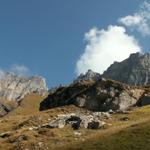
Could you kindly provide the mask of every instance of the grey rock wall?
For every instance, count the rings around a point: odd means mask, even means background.
[[[129,58],[121,62],[115,62],[104,72],[102,76],[106,78],[115,80],[119,81],[132,85],[149,85],[150,83],[150,54],[148,53],[144,54],[138,53],[134,53],[136,54],[131,54]]]

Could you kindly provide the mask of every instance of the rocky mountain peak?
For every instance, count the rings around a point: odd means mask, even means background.
[[[101,79],[101,75],[99,73],[93,72],[90,68],[85,74],[81,73],[83,74],[80,74],[74,82],[82,81],[85,80],[96,81],[100,79]]]
[[[150,54],[148,53],[143,54],[141,53],[136,53],[132,54],[125,60],[121,62],[115,62],[104,72],[102,76],[106,78],[110,78],[111,79],[116,80],[133,85],[146,85],[150,84]]]

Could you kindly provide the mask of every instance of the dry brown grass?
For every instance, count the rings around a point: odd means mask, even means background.
[[[49,129],[45,128],[37,130],[29,130],[29,127],[36,126],[41,125],[39,124],[47,123],[49,119],[59,114],[63,114],[72,112],[81,111],[80,109],[72,105],[53,109],[42,112],[39,112],[38,108],[41,101],[44,98],[35,94],[31,95],[26,97],[19,107],[8,115],[0,119],[0,133],[10,131],[10,137],[4,138],[0,138],[0,150],[17,150],[17,147],[19,147],[19,150],[25,149],[34,150],[47,150],[45,149],[52,150],[58,149],[67,150],[71,149],[78,150],[88,150],[92,149],[97,150],[95,149],[107,150],[106,145],[111,145],[108,146],[109,150],[127,150],[122,147],[126,147],[130,150],[131,148],[135,149],[130,141],[134,144],[140,146],[137,148],[141,148],[146,143],[142,142],[147,139],[150,135],[148,131],[150,131],[148,127],[150,124],[150,106],[143,107],[134,109],[128,114],[114,114],[111,119],[105,121],[109,124],[102,129],[94,130],[80,129],[81,135],[79,138],[74,135],[74,130],[68,127],[61,129]],[[14,141],[21,135],[25,135],[27,139],[19,142]],[[142,139],[140,145],[130,138],[138,136],[138,141],[140,140],[139,135]],[[130,119],[127,121],[120,121],[122,117],[127,117]],[[120,144],[117,148],[117,141],[115,141],[120,139]],[[130,146],[124,146],[128,144]],[[121,142],[123,139],[124,143]],[[136,132],[139,130],[141,132]]]

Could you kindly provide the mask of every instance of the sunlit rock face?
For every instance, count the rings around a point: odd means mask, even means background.
[[[148,53],[144,54],[138,53],[133,53],[135,54],[131,54],[129,58],[121,62],[115,62],[106,70],[102,76],[106,78],[107,78],[120,81],[131,85],[149,85],[150,83],[150,54]]]
[[[10,100],[14,100],[18,101],[25,97],[25,95],[32,93],[37,93],[41,95],[43,95],[47,92],[47,88],[46,83],[44,78],[40,77],[23,77],[15,75],[11,73],[5,73],[1,79],[0,80],[0,98],[3,99]]]

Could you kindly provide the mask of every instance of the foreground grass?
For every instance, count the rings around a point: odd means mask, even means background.
[[[100,136],[96,135],[96,136],[89,139],[84,142],[72,144],[68,145],[70,146],[65,146],[62,148],[60,149],[67,150],[106,150],[150,150],[150,120],[149,122],[136,125],[134,125],[109,136]]]
[[[62,147],[60,148],[63,150],[150,150],[150,106],[145,106],[147,107],[138,108],[134,110],[129,114],[115,114],[110,122],[111,124],[112,122],[112,126],[102,130],[97,130],[94,134],[89,136],[85,141],[78,141],[70,143],[69,144]],[[128,117],[129,119],[130,120],[123,122],[119,120],[122,118],[124,117]]]
[[[150,150],[150,121],[148,121],[148,122],[140,124],[136,124],[126,128],[125,129],[113,134],[108,136],[109,135],[100,136],[102,135],[96,135],[90,139],[88,139],[84,142],[77,143],[68,145],[63,147],[62,150]]]

